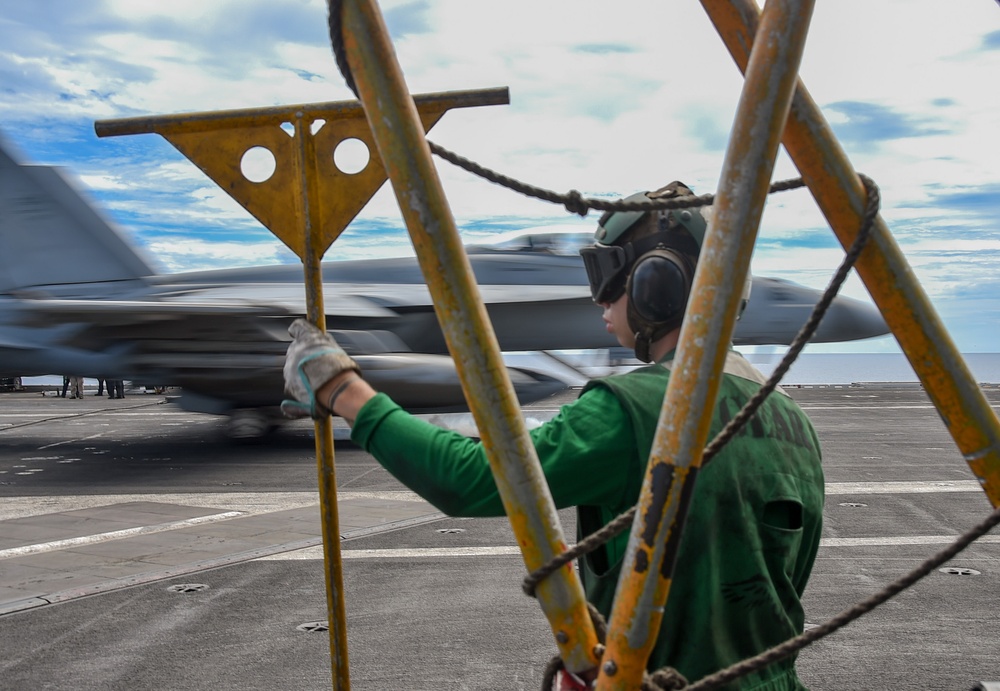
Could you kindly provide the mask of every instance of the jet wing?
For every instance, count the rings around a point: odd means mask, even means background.
[[[158,322],[175,322],[191,317],[250,318],[268,316],[300,316],[305,314],[305,300],[301,295],[296,297],[293,287],[283,290],[284,286],[283,285],[240,286],[200,289],[156,295],[149,299],[135,300],[49,299],[30,298],[21,300],[22,314],[18,323],[31,326],[50,324],[55,320],[60,321],[84,320],[94,325],[148,324]],[[364,318],[384,318],[394,316],[393,312],[369,299],[351,295],[338,295],[330,311],[341,316]]]
[[[37,342],[29,339],[20,339],[11,337],[10,334],[0,333],[0,349],[8,349],[24,351],[30,351],[35,350],[38,346]]]
[[[490,284],[478,286],[479,293],[487,307],[494,304],[531,303],[584,300],[592,305],[589,288],[582,285],[503,285]],[[387,307],[412,308],[422,306],[433,307],[430,291],[425,284],[372,284],[335,284],[327,288],[331,295],[368,299]]]

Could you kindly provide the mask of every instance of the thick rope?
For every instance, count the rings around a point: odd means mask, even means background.
[[[575,190],[562,194],[525,183],[493,171],[448,150],[432,142],[428,142],[432,152],[464,170],[526,196],[562,205],[570,212],[585,217],[590,209],[605,211],[644,211],[691,208],[711,205],[714,201],[714,194],[694,195],[658,200],[653,199],[629,201],[585,197],[579,192]],[[805,185],[800,177],[774,183],[770,186],[769,193],[791,190]]]
[[[644,674],[643,680],[641,686],[641,691],[679,691],[688,687],[688,680],[678,671],[670,667],[666,667],[649,674]]]
[[[563,194],[522,182],[481,165],[428,140],[430,150],[443,159],[473,174],[523,195],[564,206],[569,212],[585,217],[591,209],[603,211],[643,211],[690,208],[711,205],[714,200],[714,194],[696,195],[660,200],[640,200],[634,201],[614,200],[586,197],[576,190]],[[337,65],[347,85],[357,98],[359,94],[344,49],[342,17],[342,0],[328,0],[328,25],[332,48]],[[773,183],[770,188],[770,193],[795,189],[805,185],[800,178]]]
[[[328,25],[331,44],[336,63],[348,87],[356,97],[361,100],[349,65],[346,56],[343,39],[342,17],[343,5],[342,0],[328,0]]]
[[[596,549],[620,533],[632,524],[637,508],[633,506],[600,529],[577,543],[566,551],[554,557],[548,562],[526,576],[522,583],[522,589],[525,594],[531,597],[536,597],[537,586],[547,577],[567,564],[584,555]]]

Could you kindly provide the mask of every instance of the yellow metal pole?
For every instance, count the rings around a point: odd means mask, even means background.
[[[532,571],[566,549],[556,510],[529,437],[493,331],[483,305],[414,108],[378,8],[373,0],[344,0],[342,20],[346,56],[380,154],[391,181],[446,338],[484,444],[507,513],[528,569]],[[571,563],[539,585],[538,598],[553,630],[564,663],[569,671],[581,671],[597,666],[595,631],[587,611],[582,585]]]
[[[677,550],[713,416],[721,372],[730,344],[743,283],[746,277],[784,123],[790,105],[814,0],[769,0],[759,33],[762,37],[752,55],[728,147],[713,210],[713,219],[702,249],[672,371],[662,409],[608,629],[607,647],[596,688],[605,691],[638,689],[657,638],[670,589]]]
[[[353,137],[369,143],[371,136],[362,107],[355,102],[332,102],[263,108],[131,118],[95,122],[98,137],[156,132],[168,140],[272,231],[304,262],[307,319],[322,329],[326,328],[322,289],[321,259],[325,251],[386,179],[381,160],[374,156],[364,170],[348,176],[333,165],[333,157],[317,156],[317,148],[331,153],[340,142]],[[342,561],[331,418],[315,422],[315,442],[318,468],[332,670],[335,690],[350,690]],[[508,103],[507,89],[484,90],[421,95],[414,98],[422,127],[430,128],[450,108]],[[249,181],[239,169],[243,154],[255,147],[266,149],[275,159],[275,172],[265,181]],[[283,128],[293,124],[294,136],[290,138]]]
[[[340,536],[332,422],[332,418],[328,416],[314,422],[326,584],[328,627],[330,642],[333,688],[339,691],[349,691],[350,687],[342,554],[340,548]],[[326,247],[317,199],[317,175],[313,174],[316,162],[314,143],[309,131],[310,125],[300,114],[295,123],[298,147],[296,159],[301,205],[299,217],[303,224],[302,233],[305,243],[303,262],[308,320],[325,332],[326,327],[322,285],[321,260]]]
[[[855,267],[968,464],[983,487],[993,507],[1000,507],[1000,422],[955,345],[882,218],[878,216],[867,244]],[[814,101],[800,80],[791,108],[782,141],[842,245],[848,249],[858,234],[865,205],[865,191],[852,166]],[[754,43],[760,12],[754,0],[701,0],[704,7],[741,71],[746,69],[750,48]]]

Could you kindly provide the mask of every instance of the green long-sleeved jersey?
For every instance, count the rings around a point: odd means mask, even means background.
[[[813,564],[820,537],[824,488],[818,439],[808,418],[790,398],[778,392],[769,397],[752,421],[699,473],[680,544],[672,586],[660,633],[648,664],[650,670],[670,665],[693,681],[801,633],[804,621],[800,599]],[[661,363],[591,382],[574,403],[564,406],[554,418],[530,433],[557,508],[577,507],[579,537],[589,534],[637,503],[669,376],[671,353]],[[380,393],[362,408],[352,430],[352,439],[375,457],[394,476],[445,513],[457,516],[502,516],[504,510],[481,443],[432,425],[407,414]],[[581,575],[588,598],[608,617],[628,540],[627,531],[581,560]],[[714,437],[759,387],[764,378],[735,352],[729,353],[710,432]],[[730,688],[776,691],[801,688],[792,658],[745,677]]]

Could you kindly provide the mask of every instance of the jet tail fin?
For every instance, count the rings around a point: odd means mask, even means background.
[[[0,139],[0,294],[28,288],[84,283],[99,283],[141,279],[156,273],[59,171],[53,167],[24,165],[12,158],[7,143]]]

